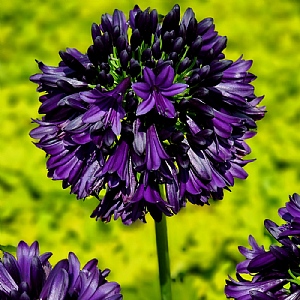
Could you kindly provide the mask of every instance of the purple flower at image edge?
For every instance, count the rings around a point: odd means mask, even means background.
[[[265,220],[265,227],[272,236],[279,243],[270,246],[267,252],[263,246],[260,247],[252,236],[249,237],[249,243],[252,249],[240,246],[239,251],[247,259],[237,265],[237,281],[230,277],[226,280],[225,293],[227,297],[239,300],[249,300],[253,299],[260,300],[276,299],[285,300],[295,300],[300,299],[300,240],[299,236],[300,220],[300,195],[296,193],[289,197],[289,201],[286,206],[278,210],[279,215],[286,223],[279,226],[271,220]],[[242,277],[240,273],[248,274],[247,280]]]
[[[120,292],[120,286],[115,282],[109,282],[105,279],[110,272],[107,268],[103,272],[97,268],[97,259],[91,259],[81,270],[79,261],[74,253],[70,252],[68,259],[61,260],[52,268],[48,260],[53,254],[48,252],[41,255],[39,253],[39,245],[36,241],[30,246],[21,240],[17,248],[16,258],[9,253],[5,252],[0,262],[0,300],[18,299],[23,300],[37,300],[41,299],[46,300],[68,299],[89,300],[118,300],[123,298]]]
[[[164,215],[171,216],[178,213],[188,202],[199,205],[209,204],[209,199],[222,200],[224,191],[234,185],[234,178],[246,179],[247,175],[243,167],[253,159],[244,159],[251,151],[245,140],[256,135],[256,122],[264,117],[265,108],[258,106],[263,97],[256,97],[251,82],[256,78],[249,70],[253,62],[239,57],[236,61],[226,60],[223,52],[227,43],[227,37],[218,35],[212,17],[198,21],[192,9],[188,8],[181,18],[179,5],[175,5],[162,19],[156,10],[141,10],[137,5],[129,13],[128,22],[123,11],[115,9],[112,15],[106,14],[102,15],[100,24],[93,24],[91,30],[93,43],[84,54],[71,48],[59,52],[61,60],[56,68],[37,62],[41,72],[30,77],[31,81],[38,84],[37,91],[41,93],[39,113],[44,116],[33,121],[38,125],[30,133],[31,137],[37,140],[36,146],[46,152],[48,177],[62,181],[63,188],[67,188],[81,200],[93,195],[99,199],[99,204],[91,216],[106,222],[120,217],[125,225],[137,220],[146,221],[145,215],[149,212],[156,222]]]

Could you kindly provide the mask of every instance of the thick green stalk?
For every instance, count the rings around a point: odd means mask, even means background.
[[[157,255],[158,259],[159,271],[160,288],[161,294],[161,300],[171,300],[172,298],[171,286],[170,265],[168,247],[168,241],[167,228],[166,217],[163,213],[161,222],[155,222],[156,238]]]

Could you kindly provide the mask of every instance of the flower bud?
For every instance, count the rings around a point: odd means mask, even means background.
[[[138,62],[138,61],[132,58],[130,61],[129,74],[133,77],[135,77],[139,75],[141,71],[141,67]]]
[[[177,144],[181,142],[181,140],[182,142],[184,138],[184,134],[180,131],[176,131],[178,132],[173,132],[171,136],[171,140],[172,142]]]
[[[222,72],[230,66],[233,62],[230,60],[222,60],[220,61],[212,61],[210,64],[210,73],[215,73]]]
[[[158,14],[156,9],[155,9],[150,12],[150,17],[149,26],[152,34],[153,32],[153,35],[156,31],[158,22]]]
[[[107,84],[110,88],[111,85],[112,87],[114,83],[114,79],[113,76],[109,73],[107,75],[106,73]]]
[[[92,45],[88,48],[87,53],[88,57],[91,62],[94,66],[97,66],[98,65],[98,61],[97,56],[94,50],[94,46]]]
[[[99,83],[103,86],[105,86],[107,83],[107,78],[106,74],[104,70],[101,70],[99,73],[98,77],[99,79]]]
[[[160,47],[160,41],[158,40],[153,44],[152,48],[152,52],[153,56],[156,60],[160,59],[160,58],[162,54]]]
[[[198,36],[192,43],[190,49],[190,57],[195,56],[197,56],[201,48],[202,43],[202,39],[201,36]]]
[[[214,57],[217,57],[226,47],[227,41],[227,37],[225,36],[222,37],[221,36],[213,46]]]
[[[203,87],[198,87],[196,92],[192,95],[196,98],[200,98],[202,99],[209,95],[209,90],[207,88]]]
[[[120,56],[120,62],[123,69],[124,70],[126,70],[129,60],[129,56],[126,50],[125,49],[121,51]]]
[[[171,52],[169,55],[168,59],[173,61],[175,64],[178,60],[178,53],[174,52]]]
[[[141,59],[143,62],[147,60],[150,60],[151,58],[152,53],[150,48],[148,48],[144,50],[142,54]]]
[[[188,79],[188,83],[190,87],[191,87],[199,83],[200,83],[201,79],[198,73],[195,73]]]
[[[126,102],[125,106],[126,110],[131,111],[135,111],[137,107],[138,103],[138,100],[136,99],[135,94],[131,91],[127,93],[126,98]]]
[[[211,18],[206,18],[204,19],[197,24],[197,35],[202,35],[206,32],[213,26],[214,26],[213,23],[213,19]]]
[[[130,43],[133,51],[135,51],[136,50],[138,46],[140,46],[142,41],[141,36],[139,30],[139,29],[136,28],[132,33],[130,40]]]
[[[113,31],[113,36],[112,34],[113,40],[113,42],[115,46],[118,38],[119,38],[120,34],[120,28],[117,24],[117,26],[114,26]]]
[[[104,45],[100,36],[97,36],[94,42],[94,51],[98,59],[98,61],[103,61],[104,59],[107,55]]]
[[[104,63],[104,62],[100,64],[100,69],[105,71],[106,74],[109,73],[110,69],[110,67],[108,63]]]
[[[190,99],[190,104],[203,115],[209,118],[213,118],[214,116],[214,112],[212,107],[206,104],[201,100],[197,98],[194,98]]]
[[[173,37],[171,32],[167,31],[166,31],[163,36],[162,39],[162,50],[166,52],[167,53],[169,53],[171,49],[172,45],[172,39]]]
[[[186,56],[184,60],[180,62],[177,73],[180,74],[184,71],[190,66],[191,62],[191,60],[187,57]]]
[[[184,24],[181,23],[179,27],[178,34],[178,36],[183,38],[184,42],[186,38],[186,29],[184,25]]]
[[[89,64],[86,69],[85,72],[84,77],[85,75],[86,80],[89,82],[94,82],[98,75],[98,71],[95,67],[94,64]]]
[[[91,32],[93,41],[95,40],[97,36],[101,36],[101,34],[100,30],[99,25],[98,25],[95,23],[93,23],[91,28]]]
[[[182,39],[182,37],[178,37],[174,40],[173,45],[172,49],[174,51],[172,52],[177,52],[179,55],[182,50],[184,45],[183,37]]]
[[[124,36],[119,36],[117,39],[116,43],[115,45],[119,54],[122,53],[120,52],[126,48],[126,40]]]
[[[207,76],[210,72],[210,65],[205,65],[200,69],[199,69],[198,73],[201,79],[201,80],[207,77]]]
[[[180,7],[176,4],[173,8],[165,17],[163,21],[162,28],[162,33],[167,32],[165,31],[177,30],[178,26],[179,26],[180,16]]]
[[[102,39],[101,39],[103,43],[105,50],[108,55],[112,53],[112,40],[109,34],[107,33],[109,32],[105,32],[102,36]]]
[[[186,33],[186,44],[190,46],[191,44],[195,39],[197,35],[197,20],[193,17],[192,17],[189,22]]]
[[[103,14],[101,18],[101,25],[104,32],[108,32],[111,37],[112,37],[113,33],[113,30],[112,25],[108,16],[108,14]]]
[[[77,59],[70,54],[66,52],[62,51],[59,51],[59,54],[65,64],[75,71],[79,72],[80,73],[84,73],[86,69],[85,68]]]

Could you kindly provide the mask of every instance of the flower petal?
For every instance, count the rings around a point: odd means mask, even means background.
[[[138,82],[133,84],[132,83],[132,88],[136,94],[138,96],[143,99],[147,99],[149,97],[150,93],[150,86],[145,82]]]
[[[154,86],[155,84],[155,75],[152,69],[151,69],[147,67],[145,67],[143,72],[144,80],[150,87]]]
[[[173,84],[174,76],[174,69],[169,65],[165,67],[164,67],[155,79],[155,85],[159,87],[159,89],[167,88],[171,86]]]
[[[156,99],[155,103],[157,111],[160,115],[170,118],[174,118],[176,116],[176,112],[174,106],[171,101],[166,98],[161,94],[156,92],[154,92],[155,98]]]
[[[60,270],[56,275],[53,280],[50,286],[47,299],[50,300],[65,299],[65,297],[67,293],[69,282],[69,277],[67,271],[64,269],[60,269]]]
[[[161,88],[160,91],[161,94],[167,97],[174,96],[181,93],[186,90],[186,89],[188,86],[187,84],[177,83],[165,88]]]
[[[155,103],[155,98],[151,93],[148,98],[141,102],[138,107],[136,113],[137,116],[143,115],[147,113],[154,107]]]

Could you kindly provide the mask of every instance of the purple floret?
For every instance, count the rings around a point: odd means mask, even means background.
[[[17,248],[17,258],[5,251],[2,261],[0,259],[0,296],[1,300],[19,299],[26,300],[37,300],[41,299],[46,300],[55,300],[59,299],[64,300],[70,299],[87,300],[121,300],[120,287],[116,282],[107,282],[106,277],[111,272],[107,269],[102,271],[97,268],[97,259],[92,259],[80,270],[80,263],[77,257],[74,253],[70,252],[68,259],[61,260],[52,268],[48,260],[52,254],[50,253],[39,254],[39,246],[36,241],[29,247],[25,242],[21,241]]]
[[[280,208],[278,212],[286,223],[279,226],[271,220],[265,220],[265,227],[272,236],[279,243],[270,246],[269,250],[265,250],[263,246],[260,247],[252,236],[249,237],[249,243],[252,249],[240,246],[239,251],[247,259],[237,265],[237,281],[230,277],[226,280],[225,293],[227,297],[239,300],[267,300],[271,299],[288,300],[293,300],[300,299],[300,281],[299,277],[300,271],[300,251],[299,247],[300,245],[299,232],[295,229],[300,228],[300,218],[298,218],[300,196],[295,193],[286,204],[285,208]],[[251,275],[250,280],[246,280],[239,274],[244,273]]]

